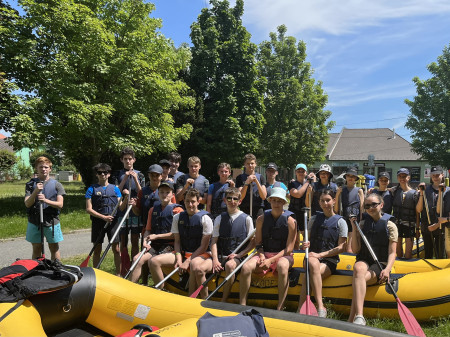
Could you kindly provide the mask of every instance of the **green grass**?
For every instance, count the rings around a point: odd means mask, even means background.
[[[26,208],[24,204],[25,186],[26,181],[0,183],[0,239],[3,239],[24,236],[26,232],[27,222]],[[60,216],[62,231],[66,233],[74,230],[90,228],[91,224],[89,216],[85,211],[84,186],[81,182],[64,182],[62,184],[66,192],[64,199],[64,205]]]

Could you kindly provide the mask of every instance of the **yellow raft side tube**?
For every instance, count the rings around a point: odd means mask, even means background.
[[[0,324],[0,336],[47,336],[42,326],[40,314],[36,309],[29,301],[26,301],[9,315],[2,320]],[[16,303],[0,303],[0,315],[2,315],[12,308],[13,308]]]

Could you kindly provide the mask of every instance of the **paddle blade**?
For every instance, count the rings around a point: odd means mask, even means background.
[[[189,296],[192,298],[196,298],[199,294],[203,288],[203,285],[199,285],[201,286]]]
[[[407,307],[403,304],[401,302],[399,298],[397,298],[398,309],[400,317],[408,334],[413,336],[426,337],[426,336],[419,324],[413,315]]]
[[[318,316],[318,313],[314,305],[311,300],[309,295],[308,294],[306,300],[303,304],[300,310],[300,314],[308,315],[313,316]]]
[[[131,262],[129,253],[127,247],[123,247],[121,251],[121,276],[124,277],[127,273],[131,266]]]
[[[87,267],[90,259],[90,256],[88,256],[80,265],[79,267]]]

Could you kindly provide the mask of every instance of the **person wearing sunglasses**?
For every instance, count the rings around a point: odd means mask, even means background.
[[[254,227],[252,218],[247,214],[239,210],[239,206],[241,203],[241,194],[238,188],[234,187],[230,187],[225,191],[225,195],[223,199],[226,204],[227,210],[215,218],[211,246],[212,261],[208,272],[219,272],[225,269],[227,276],[233,272],[251,250],[255,247],[254,243],[254,239],[249,240],[246,246],[241,248],[236,254],[231,254],[247,237]],[[234,279],[234,275],[224,286],[223,291],[222,302],[226,302],[230,292]],[[227,261],[224,267],[222,267],[223,261]]]
[[[352,283],[353,293],[350,314],[348,321],[356,324],[365,325],[366,321],[363,315],[363,308],[367,285],[388,282],[391,270],[395,261],[398,238],[398,233],[397,226],[392,222],[393,218],[391,214],[382,214],[383,200],[380,195],[372,193],[366,197],[364,204],[364,208],[367,212],[363,214],[363,219],[359,224],[362,230],[380,263],[384,267],[381,271],[364,242],[356,226],[356,217],[351,217],[351,222],[353,229],[354,236],[352,242],[352,249],[356,256],[356,261],[353,270],[353,278]]]
[[[85,195],[86,203],[86,211],[90,216],[92,222],[91,241],[95,246],[93,254],[93,265],[97,266],[100,260],[102,245],[97,243],[103,243],[105,231],[110,241],[117,228],[118,224],[116,215],[112,214],[115,207],[120,201],[121,195],[120,189],[107,181],[110,176],[111,168],[108,164],[100,163],[92,168],[96,174],[98,183],[91,185],[87,190]],[[116,270],[116,275],[120,275],[120,262],[121,264],[119,245],[120,239],[118,235],[112,245],[112,249],[114,256],[114,262]],[[111,223],[106,229],[106,231],[102,230],[107,222]]]

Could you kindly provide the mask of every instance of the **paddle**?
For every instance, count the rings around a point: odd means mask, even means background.
[[[200,292],[211,280],[218,273],[214,273],[204,281],[197,290],[193,292],[189,297],[196,298]],[[230,255],[233,254],[237,253],[250,238],[255,234],[256,230],[257,229],[253,229],[249,234],[240,244]],[[225,259],[221,264],[221,265],[223,269],[225,265],[228,260],[229,259]]]
[[[129,205],[126,211],[113,236],[107,246],[102,256],[101,257],[99,262],[96,268],[99,269],[102,263],[105,258],[108,251],[111,247],[115,239],[119,233],[124,223],[127,218],[130,211],[131,211],[132,205]]]
[[[425,206],[428,223],[429,227],[431,224],[429,212],[429,208],[428,201],[426,197],[425,191],[425,187],[421,185],[420,188],[423,192],[423,198]],[[435,242],[433,233],[431,233],[432,238],[433,248],[435,256],[435,258],[439,258]]]
[[[222,283],[207,296],[205,300],[209,300],[229,279],[241,269],[244,264],[254,256],[257,252],[257,250],[255,250],[250,254],[248,255],[246,259],[245,259],[237,266],[235,270],[226,277]]]
[[[177,267],[155,286],[153,287],[158,288],[163,284],[173,275],[178,271],[180,267]]]
[[[97,246],[98,246],[103,239],[104,235],[105,232],[107,228],[111,223],[112,222],[106,222],[105,224],[93,247],[89,253],[87,257],[80,265],[80,267],[87,267],[90,259]],[[111,216],[114,216],[116,212],[120,202],[118,202],[114,208],[111,214]]]
[[[399,315],[406,330],[409,335],[417,336],[421,337],[425,337],[425,334],[421,328],[419,324],[413,315],[407,307],[401,302],[396,293],[392,284],[388,281],[387,283],[392,292],[393,295],[396,300],[399,313]],[[375,261],[380,269],[380,270],[384,270],[383,269],[367,239],[363,233],[358,223],[355,218],[355,223],[358,230],[362,238],[372,257]],[[350,217],[354,217],[351,214]]]
[[[133,272],[140,260],[147,251],[147,248],[145,247],[143,248],[142,248],[141,252],[137,258],[133,263],[128,271],[124,277],[126,279],[127,279],[129,275]],[[152,241],[147,241],[148,244],[152,243],[150,242]]]
[[[250,192],[250,197],[249,195],[250,201],[250,210],[249,214],[252,218],[253,220],[252,212],[253,214],[253,186],[251,182],[248,186],[248,190],[246,190]]]
[[[127,273],[127,272],[130,268],[131,264],[131,260],[128,249],[128,226],[130,219],[128,216],[127,221],[127,227],[125,243],[120,252],[121,263],[120,274],[123,278]],[[131,175],[129,175],[128,178],[127,187],[129,191],[128,198],[128,203],[131,199],[132,185],[133,180]],[[128,170],[132,172],[132,169]]]
[[[420,222],[420,220],[419,213],[416,212],[416,254],[418,259],[419,259],[419,246],[420,230],[417,226],[419,226]]]
[[[40,221],[41,247],[41,255],[44,259],[45,258],[44,243],[44,229],[43,210],[43,203],[41,200],[39,203],[40,217]]]
[[[305,258],[306,266],[305,270],[306,278],[306,290],[307,294],[306,299],[302,306],[300,310],[300,314],[315,316],[319,316],[316,309],[310,298],[310,294],[309,273],[309,248],[305,248]],[[305,227],[304,234],[304,239],[306,243],[308,240],[308,225],[307,221],[309,208],[307,207],[303,207],[304,215],[304,223]]]

